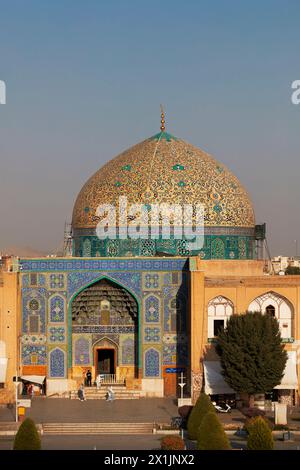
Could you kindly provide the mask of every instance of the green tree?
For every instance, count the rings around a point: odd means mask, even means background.
[[[201,393],[198,399],[189,416],[187,426],[188,434],[190,439],[196,440],[197,438],[198,429],[205,415],[209,412],[215,413],[215,409],[211,402],[210,397],[204,393]]]
[[[257,312],[248,312],[245,314],[231,316],[225,329],[221,331],[217,339],[216,351],[219,355],[224,377],[226,381],[232,389],[239,393],[248,393],[250,396],[257,393],[264,393],[269,392],[280,383],[283,376],[285,366],[287,359],[287,354],[281,341],[278,321],[270,315]]]
[[[197,449],[202,450],[226,450],[231,449],[231,445],[222,425],[215,412],[208,412],[204,417],[198,430],[197,435]]]
[[[285,274],[288,275],[300,275],[300,268],[298,267],[292,266],[288,266],[285,271]]]
[[[264,419],[260,416],[254,418],[254,420],[249,428],[249,432],[247,442],[247,450],[273,450],[274,446],[274,442],[272,434],[270,428]]]
[[[41,441],[34,422],[31,418],[26,418],[21,424],[15,437],[14,441],[13,450],[41,450]]]

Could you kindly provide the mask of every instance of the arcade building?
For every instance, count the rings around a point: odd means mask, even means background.
[[[64,257],[9,259],[4,262],[0,274],[0,402],[12,400],[14,389],[13,377],[17,374],[41,382],[45,379],[47,395],[62,394],[78,389],[87,371],[91,369],[93,380],[100,373],[113,383],[119,383],[145,397],[180,396],[178,383],[182,371],[185,379],[185,396],[195,398],[201,389],[213,395],[233,393],[224,382],[214,347],[215,337],[231,315],[253,310],[272,315],[278,319],[282,337],[289,357],[283,379],[272,396],[288,403],[298,403],[299,373],[296,360],[300,335],[300,276],[280,276],[272,274],[270,264],[263,259],[264,225],[256,225],[250,197],[237,178],[221,163],[200,149],[166,132],[163,113],[160,132],[125,151],[104,165],[83,186],[74,205],[70,238]],[[156,238],[120,238],[118,224],[115,238],[100,239],[96,233],[100,218],[98,207],[105,204],[118,208],[120,197],[125,195],[129,204],[142,204],[148,216],[154,204],[204,205],[204,243],[192,248],[186,239],[165,238],[158,228]],[[129,224],[141,216],[124,215]]]

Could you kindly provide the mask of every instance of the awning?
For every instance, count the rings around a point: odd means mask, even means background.
[[[0,360],[0,383],[5,383],[6,379],[6,375],[7,365],[8,359],[6,358],[1,357]]]
[[[25,376],[21,376],[21,378],[22,380],[38,384],[42,385],[46,377],[45,376],[31,375],[27,375]]]
[[[221,365],[219,361],[204,361],[204,371],[205,389],[205,393],[210,395],[223,394],[235,394],[235,391],[231,389],[225,381],[223,376],[221,372]]]
[[[275,389],[298,389],[298,382],[296,366],[297,362],[297,355],[296,351],[290,351],[286,354],[288,354],[288,358],[286,364],[284,372],[284,375],[280,384],[275,387]]]

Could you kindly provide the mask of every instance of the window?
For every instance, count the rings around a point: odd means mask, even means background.
[[[268,305],[266,308],[266,314],[271,315],[269,316],[275,317],[275,307],[271,305]]]
[[[217,336],[221,328],[225,328],[227,322],[229,318],[234,312],[233,303],[228,299],[222,296],[217,296],[209,302],[208,307],[208,338],[213,338]]]
[[[217,337],[222,329],[224,329],[224,320],[214,320],[214,337]]]

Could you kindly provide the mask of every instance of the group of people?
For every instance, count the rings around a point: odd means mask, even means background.
[[[84,387],[84,383],[83,385],[82,383],[78,391],[78,397],[80,401],[85,401],[86,399]],[[85,382],[88,387],[92,387],[92,374],[90,370],[88,370],[85,377]],[[110,386],[106,394],[106,400],[108,401],[112,401],[115,399],[115,395],[111,386]],[[103,376],[100,374],[98,374],[95,381],[97,389],[98,390],[100,389],[102,381],[103,381]]]
[[[35,394],[35,387],[37,386],[32,383],[23,383],[23,385],[22,394],[25,395],[29,396],[32,398]],[[39,385],[39,394],[42,395],[43,395],[43,386],[41,385]]]

